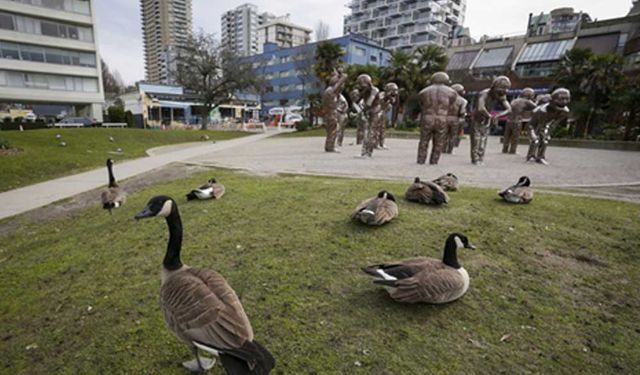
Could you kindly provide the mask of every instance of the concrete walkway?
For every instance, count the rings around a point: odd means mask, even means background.
[[[70,176],[60,178],[5,192],[0,194],[0,220],[35,209],[78,194],[98,188],[107,184],[107,177],[106,166],[94,170]],[[224,141],[175,145],[153,149],[148,152],[151,156],[122,162],[115,164],[114,171],[117,179],[122,180],[166,165],[170,163],[184,161],[205,154],[220,153],[231,148],[240,147],[248,147],[248,145],[279,133],[270,130],[269,132]]]
[[[416,162],[418,140],[388,139],[389,151],[375,151],[372,159],[355,159],[361,148],[353,145],[343,147],[340,153],[329,154],[323,151],[323,138],[312,137],[308,138],[273,138],[253,145],[234,148],[233,152],[220,153],[216,151],[189,159],[189,163],[243,169],[259,173],[278,173],[285,172],[307,174],[402,180],[410,181],[416,176],[431,179],[449,172],[455,173],[465,185],[496,188],[506,187],[516,182],[520,176],[528,175],[535,186],[564,187],[609,186],[640,185],[640,152],[600,150],[575,148],[549,147],[547,155],[552,165],[546,166],[525,162],[524,154],[528,146],[519,146],[519,155],[502,155],[499,137],[490,137],[483,168],[470,164],[470,141],[464,140],[454,155],[442,155],[439,166],[419,166]],[[352,143],[354,138],[346,138],[345,145]]]

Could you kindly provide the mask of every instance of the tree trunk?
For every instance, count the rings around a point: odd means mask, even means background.
[[[588,115],[588,116],[586,120],[585,127],[584,131],[583,138],[587,138],[587,137],[589,133],[593,116],[593,114],[595,111],[595,110],[592,106],[591,108]]]
[[[631,132],[634,125],[636,115],[636,111],[632,108],[627,119],[627,122],[625,128],[624,136],[624,140],[627,141],[631,140]]]
[[[203,107],[204,109],[202,115],[202,123],[201,130],[208,130],[209,115],[212,109],[212,105],[208,103]]]

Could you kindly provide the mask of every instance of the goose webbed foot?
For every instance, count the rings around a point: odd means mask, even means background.
[[[200,357],[197,348],[193,348],[193,352],[196,358],[192,360],[188,361],[182,363],[183,367],[184,367],[192,373],[203,373],[209,371],[213,367],[215,363],[215,359],[212,359],[204,357]]]

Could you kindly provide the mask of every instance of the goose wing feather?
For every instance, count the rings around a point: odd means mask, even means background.
[[[378,205],[375,211],[375,224],[380,225],[386,223],[398,216],[398,208],[397,204],[393,201],[388,199],[383,199],[377,198],[381,200]]]
[[[400,302],[413,303],[424,302],[435,303],[439,303],[447,301],[458,294],[464,287],[464,281],[459,272],[451,267],[444,268],[432,271],[425,270],[408,279],[399,280],[395,282],[395,290],[390,294],[392,298]]]
[[[221,275],[213,271],[195,268],[191,268],[185,271],[174,274],[166,280],[161,289],[161,304],[167,325],[180,338],[190,344],[193,340],[219,350],[232,350],[240,348],[248,341],[253,341],[253,332],[248,318],[236,294]]]
[[[418,273],[424,271],[431,272],[443,268],[443,264],[442,261],[436,259],[424,257],[416,257],[397,262],[374,265],[363,268],[364,272],[377,277],[381,276],[377,272],[378,268],[382,270],[387,274],[395,277],[398,279],[404,279],[412,277]]]
[[[218,183],[214,183],[212,186],[213,191],[212,192],[214,198],[217,199],[221,198],[224,194],[226,190],[224,185]]]

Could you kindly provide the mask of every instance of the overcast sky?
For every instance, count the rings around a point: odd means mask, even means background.
[[[541,0],[533,1],[511,0],[467,0],[468,8],[464,25],[470,27],[472,35],[476,39],[483,35],[504,35],[524,33],[529,13],[547,12],[555,8],[567,6],[589,13],[592,18],[602,19],[613,18],[626,15],[631,5],[631,0]],[[97,0],[97,28],[100,53],[111,68],[119,71],[127,84],[144,78],[144,64],[139,2],[130,0]],[[261,10],[280,15],[289,13],[293,22],[314,29],[319,20],[329,24],[331,38],[342,35],[343,16],[350,10],[345,6],[349,0],[255,0],[251,1]],[[247,2],[246,0],[193,0],[193,8],[194,28],[201,28],[210,33],[219,34],[221,13]]]

